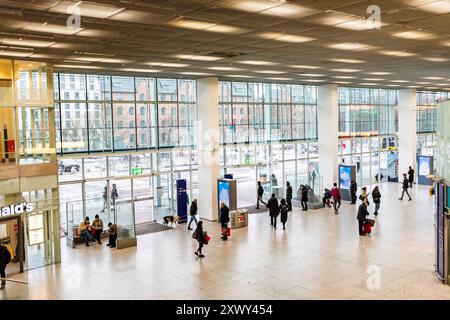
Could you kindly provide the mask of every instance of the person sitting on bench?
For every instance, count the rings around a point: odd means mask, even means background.
[[[79,227],[80,231],[80,236],[84,238],[85,239],[85,243],[89,248],[89,242],[93,240],[95,240],[94,239],[91,234],[91,227],[89,219],[89,217],[86,217],[84,221],[81,222]]]

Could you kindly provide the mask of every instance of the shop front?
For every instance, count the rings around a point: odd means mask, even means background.
[[[58,201],[51,198],[44,199],[34,196],[39,194],[46,195],[51,194],[51,190],[38,190],[31,192],[34,194],[26,193],[19,195],[8,195],[0,201],[0,244],[7,247],[11,254],[12,259],[8,266],[6,271],[7,277],[19,273],[35,268],[51,264],[60,262],[60,253],[58,209]]]

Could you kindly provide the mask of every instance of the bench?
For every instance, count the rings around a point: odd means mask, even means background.
[[[74,227],[73,230],[72,235],[73,233],[73,238],[67,237],[66,239],[68,247],[69,245],[71,248],[75,248],[77,244],[84,244],[85,242],[85,238],[79,235],[79,229],[78,227]],[[109,236],[109,234],[108,230],[105,230],[102,232],[101,239],[108,238]]]

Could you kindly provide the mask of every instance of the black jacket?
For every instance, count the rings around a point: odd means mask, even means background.
[[[278,216],[279,212],[278,201],[276,198],[270,198],[267,204],[267,205],[269,209],[270,216],[274,217]]]
[[[357,185],[356,181],[355,181],[351,183],[350,187],[350,191],[355,192],[356,194],[357,190]]]
[[[286,223],[286,222],[288,218],[288,209],[287,205],[280,205],[279,209],[280,215],[281,223]]]
[[[415,170],[411,169],[408,171],[409,181],[410,182],[412,183],[414,180],[414,171]]]
[[[11,258],[10,252],[9,251],[5,246],[1,245],[0,246],[0,265],[6,266],[4,265],[6,265],[10,262]]]
[[[357,215],[357,219],[360,220],[365,220],[367,215],[369,215],[369,213],[365,204],[363,202],[359,207]]]
[[[408,178],[405,177],[402,184],[403,189],[408,189],[409,185],[409,183]]]
[[[380,194],[379,190],[374,190],[376,191],[372,191],[372,198],[374,202],[375,203],[380,203],[381,193]]]
[[[264,190],[262,186],[258,186],[257,195],[260,197],[262,197],[264,193]]]
[[[196,202],[192,202],[192,203],[190,207],[190,214],[191,216],[195,216],[197,214],[198,208]]]
[[[200,243],[204,244],[206,242],[205,240],[203,228],[196,227],[198,228],[195,231],[197,234],[196,240]]]
[[[288,186],[290,187],[287,187],[286,194],[286,198],[288,199],[292,199],[292,191],[293,193],[292,188],[292,186]]]
[[[229,212],[229,208],[227,206],[223,206],[225,207],[221,208],[220,223],[227,223],[230,221]]]
[[[308,201],[308,190],[305,188],[303,188],[301,192],[301,201],[306,202]]]

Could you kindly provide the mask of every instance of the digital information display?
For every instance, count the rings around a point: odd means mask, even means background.
[[[351,167],[341,166],[339,168],[339,188],[348,190],[350,189],[351,179]]]

